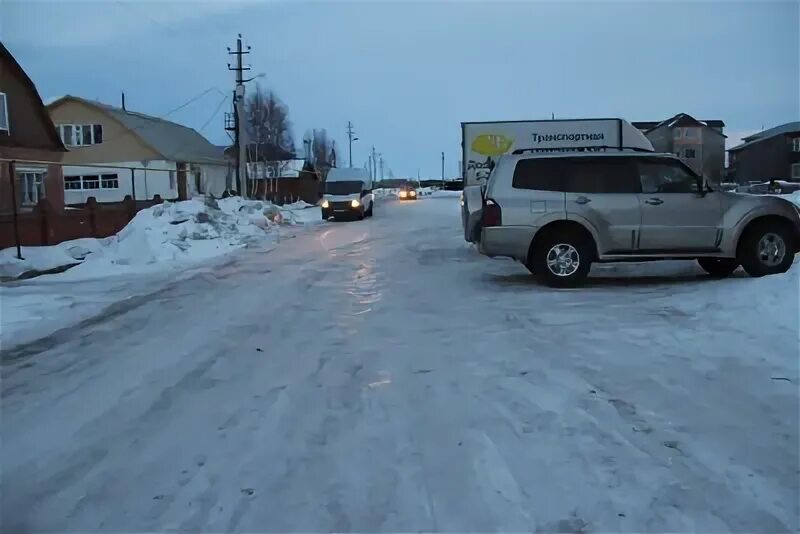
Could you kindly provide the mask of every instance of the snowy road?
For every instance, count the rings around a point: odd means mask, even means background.
[[[495,531],[722,531],[776,532],[798,529],[798,270],[773,278],[710,280],[689,263],[599,267],[587,289],[557,292],[536,285],[518,264],[482,258],[460,238],[457,197],[381,205],[372,221],[319,225],[268,252],[247,249],[226,263],[180,281],[151,296],[125,300],[110,315],[6,355],[2,371],[2,529],[73,531]]]

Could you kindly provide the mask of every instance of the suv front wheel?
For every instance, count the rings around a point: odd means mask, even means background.
[[[593,254],[591,245],[581,233],[565,229],[550,232],[541,238],[536,244],[529,257],[527,267],[541,282],[551,287],[562,288],[577,287],[584,283],[590,271]]]
[[[794,260],[795,243],[791,231],[784,225],[771,222],[762,222],[746,229],[740,240],[738,251],[739,260],[747,273],[754,277],[783,273],[789,270]]]

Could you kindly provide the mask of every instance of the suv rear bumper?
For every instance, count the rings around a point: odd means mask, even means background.
[[[482,229],[481,239],[479,245],[479,250],[481,254],[491,257],[509,257],[521,261],[527,261],[528,251],[537,228],[526,226],[498,226],[496,227],[486,227]]]

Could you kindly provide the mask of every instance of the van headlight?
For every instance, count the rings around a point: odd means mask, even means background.
[[[328,200],[323,200],[321,207],[326,209],[329,208],[329,204]]]
[[[351,206],[354,208],[356,208],[360,206],[360,202],[358,200],[354,199],[351,202]]]

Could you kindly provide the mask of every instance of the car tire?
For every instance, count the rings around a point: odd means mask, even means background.
[[[699,265],[710,275],[717,278],[722,278],[730,276],[740,265],[739,261],[737,259],[727,258],[698,258]]]
[[[371,203],[369,208],[366,212],[366,216],[368,217],[372,217],[373,215],[373,213],[374,203]]]
[[[767,221],[748,227],[740,238],[738,249],[738,259],[744,269],[750,276],[755,277],[784,273],[788,271],[794,261],[795,239],[788,225]]]
[[[526,266],[530,272],[534,274],[540,282],[550,287],[559,288],[569,288],[581,286],[587,280],[594,254],[591,242],[579,232],[569,229],[550,231],[538,241],[532,251]]]

